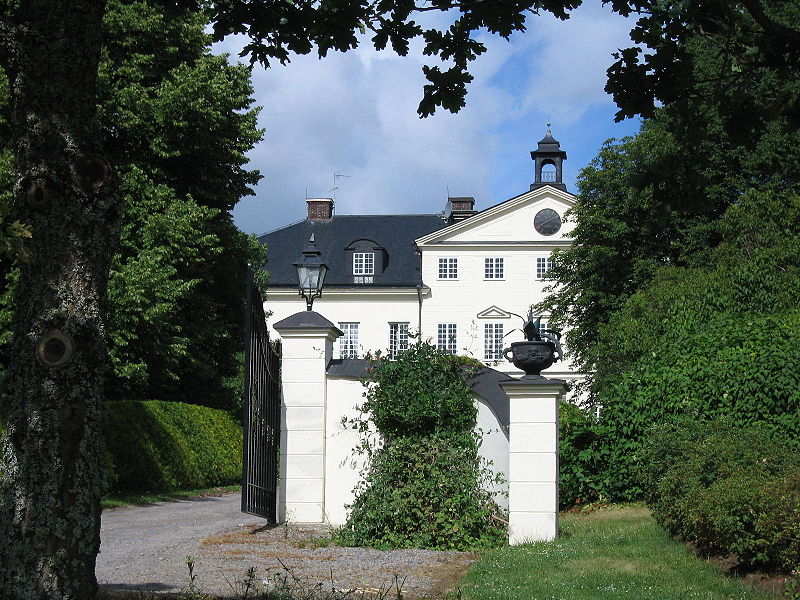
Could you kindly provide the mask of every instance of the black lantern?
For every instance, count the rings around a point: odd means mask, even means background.
[[[307,310],[311,312],[314,299],[321,296],[324,281],[328,268],[321,259],[321,253],[317,250],[313,233],[302,252],[302,256],[294,265],[297,270],[299,282],[299,295],[303,296],[306,300],[307,306]]]

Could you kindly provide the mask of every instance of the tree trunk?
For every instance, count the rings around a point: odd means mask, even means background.
[[[88,600],[96,595],[95,562],[99,547],[101,454],[100,439],[104,384],[108,369],[105,328],[105,300],[109,266],[119,237],[112,171],[99,155],[99,133],[95,121],[97,69],[102,39],[103,0],[21,0],[7,4],[3,34],[13,101],[12,123],[18,175],[15,191],[15,218],[32,226],[33,237],[29,242],[30,257],[23,263],[15,297],[14,338],[2,409],[7,431],[2,446],[0,490],[0,595],[3,600],[63,599]]]

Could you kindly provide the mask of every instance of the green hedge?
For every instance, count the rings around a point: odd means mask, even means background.
[[[227,412],[206,407],[175,402],[126,400],[107,402],[104,429],[107,491],[121,492],[136,491],[167,491],[199,488],[238,483],[242,473],[242,428]]]
[[[792,447],[774,438],[766,427],[738,427],[730,418],[707,422],[691,420],[655,428],[643,450],[641,474],[646,497],[656,519],[671,534],[693,543],[700,552],[713,555],[735,554],[744,565],[792,571],[800,565],[800,459]]]

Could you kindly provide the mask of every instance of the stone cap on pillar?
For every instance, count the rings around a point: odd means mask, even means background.
[[[557,379],[550,379],[543,377],[529,378],[523,377],[519,379],[510,377],[497,382],[501,389],[509,396],[522,397],[529,394],[539,397],[554,396],[558,399],[562,399],[566,393],[568,385],[565,380]]]
[[[523,377],[519,379],[510,377],[497,382],[501,387],[512,386],[532,385],[535,386],[567,386],[567,380],[555,379],[550,379],[543,377],[529,378]]]
[[[274,324],[273,328],[280,333],[296,330],[301,330],[306,331],[310,330],[331,331],[337,337],[343,336],[343,332],[330,321],[319,313],[305,310],[294,314]]]

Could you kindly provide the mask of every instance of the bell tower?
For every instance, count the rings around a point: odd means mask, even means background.
[[[566,192],[566,186],[562,180],[562,162],[567,159],[567,155],[565,151],[560,149],[560,145],[558,141],[554,139],[550,130],[550,123],[548,123],[548,128],[545,137],[538,142],[538,149],[530,152],[531,157],[535,164],[535,179],[529,188],[532,190],[547,185],[552,186]]]

